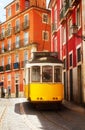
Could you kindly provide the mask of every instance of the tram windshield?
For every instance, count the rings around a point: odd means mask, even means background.
[[[52,72],[52,66],[43,66],[42,69],[42,82],[52,82],[52,78],[53,72],[52,74],[53,70]]]
[[[47,65],[45,66],[40,67],[42,66],[32,66],[31,69],[31,82],[62,82],[62,68],[59,66],[53,66],[55,67],[48,65],[50,66]]]

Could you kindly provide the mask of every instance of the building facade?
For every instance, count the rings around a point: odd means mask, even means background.
[[[85,36],[85,17],[84,13],[85,7],[85,1],[83,0],[58,0],[50,0],[49,5],[49,6],[51,9],[51,17],[53,22],[53,19],[55,24],[56,22],[56,28],[55,34],[52,29],[52,35],[51,50],[55,52],[56,48],[59,53],[60,58],[63,60],[64,64],[63,75],[64,91],[64,95],[66,100],[73,101],[79,104],[85,104]],[[75,33],[76,29],[74,31],[73,29],[74,25],[77,25],[77,33]],[[53,40],[55,36],[57,40]],[[54,45],[54,50],[53,48]]]
[[[24,84],[24,66],[26,62],[32,58],[32,52],[37,51],[50,51],[50,40],[51,42],[50,35],[50,12],[47,8],[46,10],[46,0],[22,0],[13,0],[10,4],[5,7],[6,11],[6,21],[0,24],[0,84],[2,85],[3,82],[3,88],[7,93],[9,88],[11,91],[11,97],[19,97],[23,96]],[[2,87],[0,87],[0,93],[2,93]]]

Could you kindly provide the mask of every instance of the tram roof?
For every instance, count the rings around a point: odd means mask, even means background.
[[[64,63],[59,59],[58,58],[58,54],[55,52],[33,52],[33,58],[30,62],[29,60],[29,63]]]

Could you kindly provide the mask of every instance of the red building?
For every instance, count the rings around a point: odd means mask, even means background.
[[[63,75],[64,88],[65,92],[65,99],[76,102],[76,103],[81,104],[85,103],[85,37],[82,35],[85,35],[85,17],[84,13],[85,9],[85,1],[83,0],[58,0],[60,1],[54,0],[50,0],[49,5],[49,6],[51,9],[51,15],[52,23],[50,24],[53,24],[52,33],[51,50],[54,51],[58,51],[59,55],[59,57],[63,60],[64,64]],[[56,27],[55,29],[53,28]]]
[[[24,83],[23,78],[24,80],[24,66],[27,61],[32,58],[32,52],[35,51],[50,51],[50,12],[47,8],[46,10],[46,0],[22,0],[13,0],[10,4],[5,7],[6,11],[6,21],[0,24],[0,80],[1,84],[3,81],[3,85],[4,89],[8,91],[9,87],[11,90],[11,97],[18,97],[23,96]]]

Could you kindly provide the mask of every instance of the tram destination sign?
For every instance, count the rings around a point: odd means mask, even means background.
[[[33,52],[34,57],[52,57],[50,56],[57,57],[58,55],[58,53],[56,52]]]

